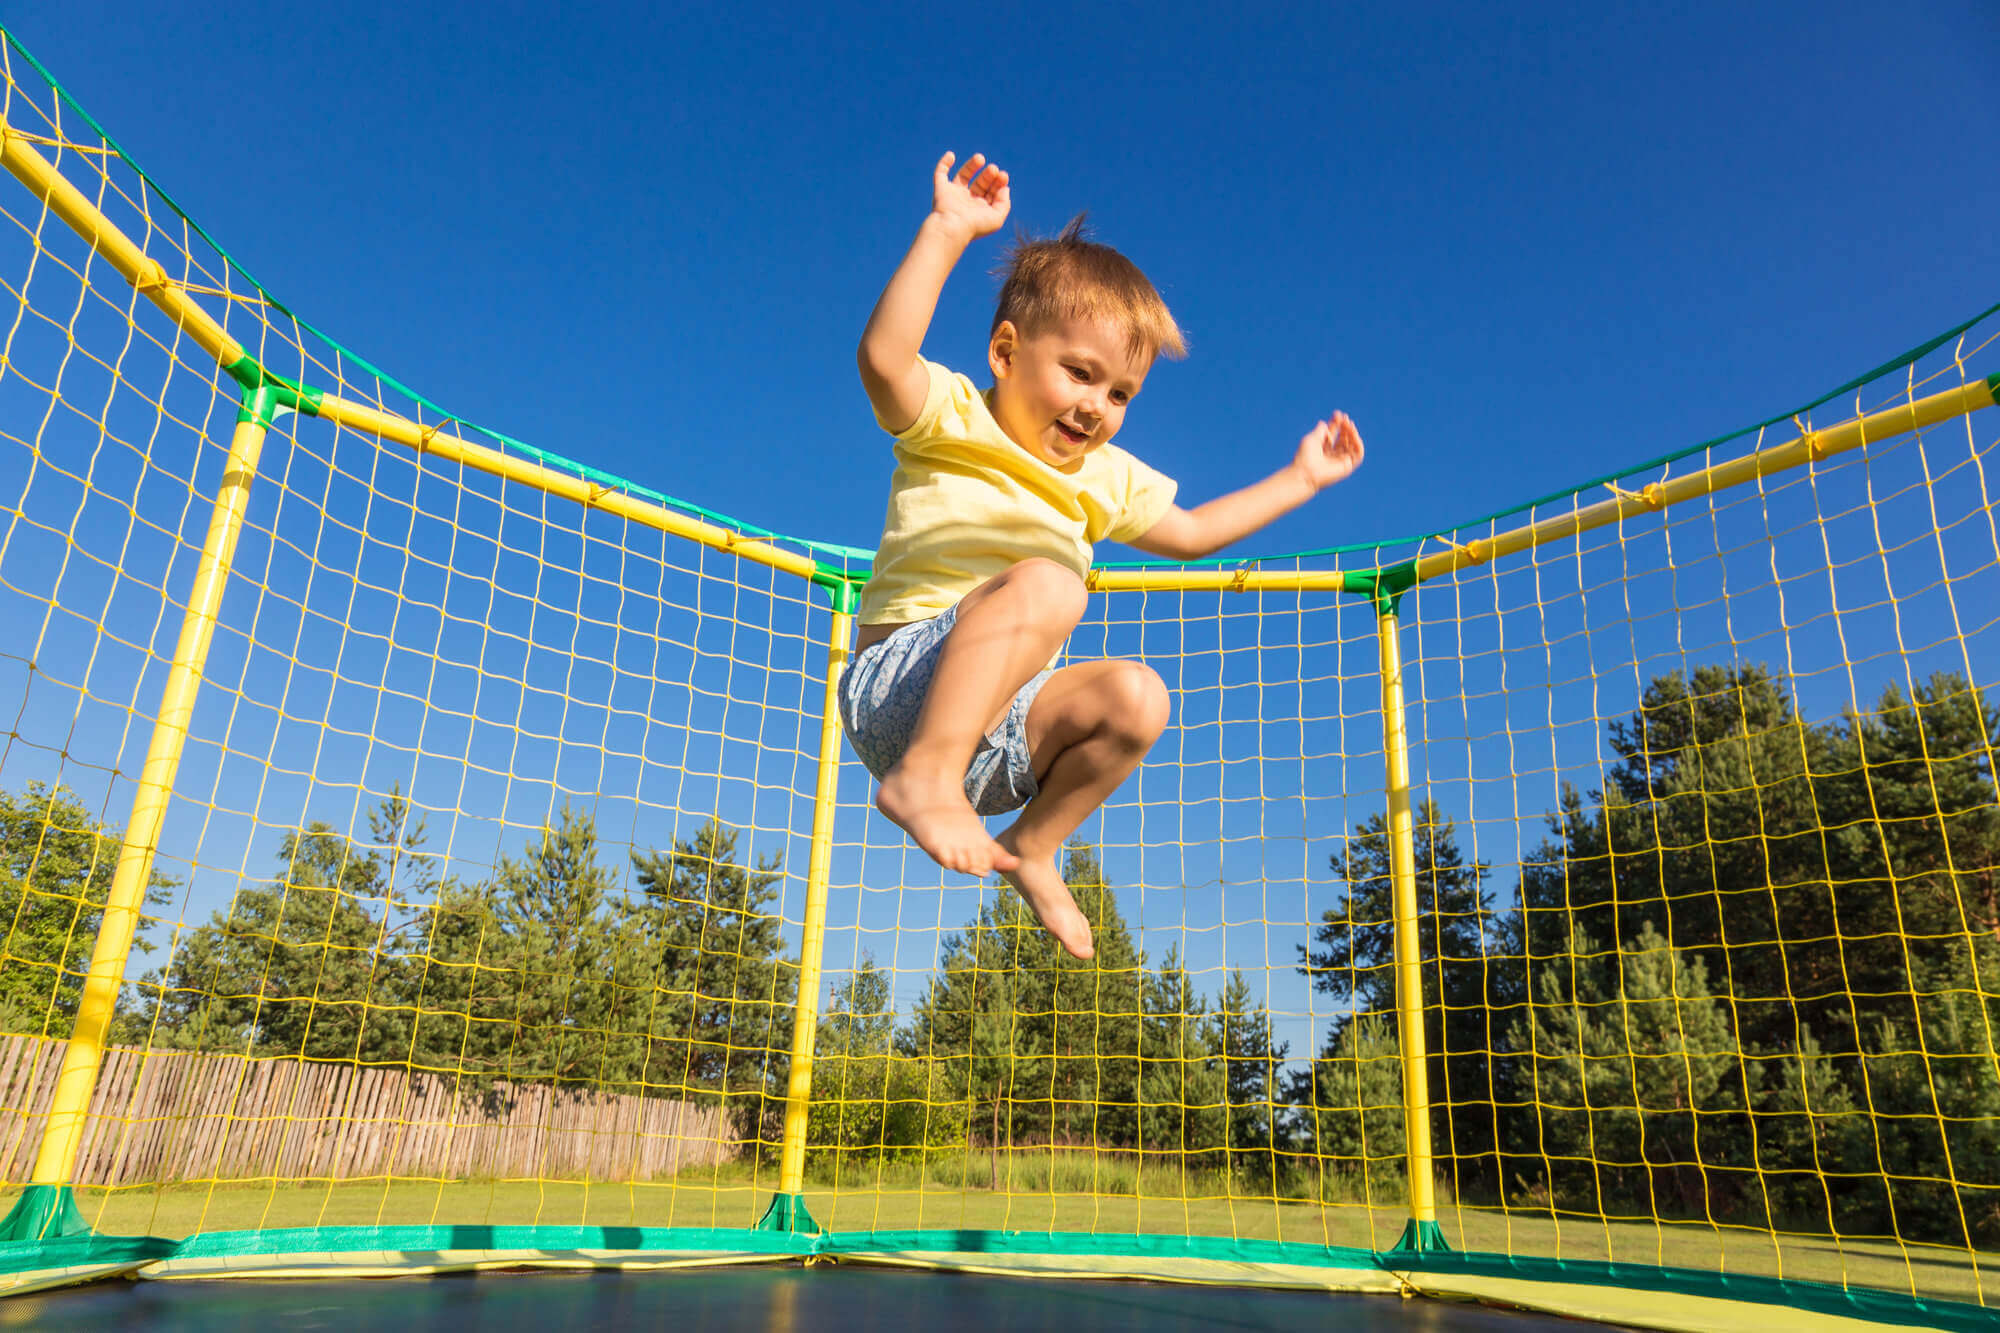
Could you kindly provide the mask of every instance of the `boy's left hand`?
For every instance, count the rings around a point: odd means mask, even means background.
[[[1312,484],[1317,491],[1345,479],[1361,465],[1364,455],[1363,442],[1352,420],[1343,412],[1336,411],[1329,419],[1320,423],[1301,440],[1294,464]]]

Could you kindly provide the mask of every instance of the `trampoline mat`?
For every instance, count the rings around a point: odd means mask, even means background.
[[[1291,1333],[1335,1319],[1342,1330],[1430,1330],[1434,1333],[1525,1333],[1533,1329],[1581,1330],[1609,1325],[1427,1299],[1099,1280],[1034,1279],[850,1265],[803,1268],[787,1265],[674,1271],[489,1273],[382,1279],[273,1279],[113,1282],[10,1299],[0,1309],[7,1325],[145,1329],[165,1333],[209,1333],[252,1325],[284,1332],[525,1328],[540,1333],[656,1327],[801,1333],[822,1329],[949,1329],[956,1333],[1057,1329],[1195,1333],[1199,1330],[1270,1330]]]

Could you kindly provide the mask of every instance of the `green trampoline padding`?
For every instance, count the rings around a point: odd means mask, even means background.
[[[23,1300],[69,1303],[95,1327],[99,1301],[146,1326],[171,1327],[186,1297],[154,1296],[154,1289],[179,1287],[226,1304],[270,1300],[296,1282],[219,1282],[223,1279],[294,1279],[327,1289],[329,1302],[372,1305],[357,1279],[538,1269],[597,1270],[598,1275],[679,1269],[675,1282],[746,1267],[809,1274],[802,1288],[790,1278],[748,1279],[731,1301],[753,1307],[752,1292],[790,1292],[785,1301],[820,1300],[865,1290],[853,1282],[821,1294],[810,1282],[835,1270],[948,1270],[963,1276],[1040,1278],[1066,1289],[1082,1278],[1170,1284],[1194,1304],[1220,1298],[1260,1319],[1276,1296],[1437,1297],[1435,1301],[1363,1301],[1351,1308],[1366,1322],[1403,1312],[1383,1327],[1447,1327],[1410,1319],[1409,1312],[1478,1302],[1632,1327],[1724,1329],[1764,1333],[1773,1328],[1847,1330],[1896,1326],[1971,1330],[2000,1328],[2000,1314],[1976,1306],[1863,1288],[1629,1263],[1553,1259],[1400,1247],[1384,1251],[1225,1237],[943,1230],[824,1233],[755,1229],[487,1225],[479,1224],[275,1229],[204,1233],[183,1240],[75,1234],[0,1243],[0,1289],[14,1294],[10,1316]],[[706,1286],[631,1288],[592,1280],[569,1327],[593,1327],[592,1303],[694,1299]],[[458,1320],[453,1302],[484,1300],[458,1284],[411,1281],[379,1285],[407,1294],[412,1311],[438,1307],[437,1320]],[[125,1275],[154,1281],[106,1284],[66,1294],[26,1295]],[[929,1288],[906,1285],[878,1299],[923,1301]],[[1044,1300],[1009,1286],[995,1302]],[[994,1313],[995,1326],[1018,1327],[1023,1316]],[[568,1292],[570,1284],[551,1278],[549,1292]],[[836,1302],[824,1318],[845,1319]],[[371,1327],[342,1316],[344,1327]]]

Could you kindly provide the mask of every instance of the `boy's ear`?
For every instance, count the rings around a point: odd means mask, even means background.
[[[989,343],[989,367],[996,380],[1007,378],[1010,373],[1019,342],[1018,332],[1012,322],[1003,320],[993,331]]]

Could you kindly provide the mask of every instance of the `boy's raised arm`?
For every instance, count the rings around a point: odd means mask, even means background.
[[[862,335],[857,357],[862,382],[880,422],[896,434],[915,423],[925,401],[929,381],[921,362],[922,344],[945,281],[970,242],[999,229],[1011,208],[1007,174],[976,153],[953,175],[954,153],[946,152],[934,170],[934,204],[909,252],[887,284]]]
[[[1188,510],[1176,506],[1130,544],[1147,553],[1183,560],[1200,558],[1256,531],[1345,478],[1361,465],[1365,451],[1358,430],[1344,412],[1336,412],[1303,437],[1292,463],[1266,479]]]

